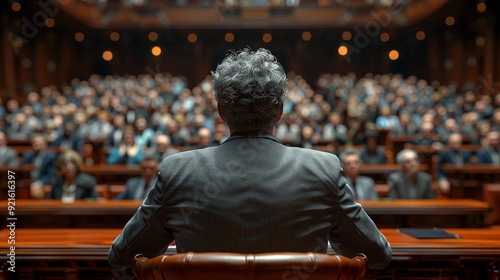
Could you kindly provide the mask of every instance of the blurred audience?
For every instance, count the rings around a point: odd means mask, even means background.
[[[117,200],[143,200],[147,195],[150,189],[156,181],[159,168],[159,164],[155,155],[151,153],[147,153],[142,159],[140,163],[140,176],[134,177],[126,181],[125,186],[125,191],[119,194],[114,198]]]
[[[107,164],[117,164],[136,165],[140,164],[141,160],[144,155],[144,150],[140,146],[136,144],[135,139],[135,131],[133,127],[129,126],[124,129],[122,140],[120,144],[112,148],[109,151],[107,158]]]
[[[56,199],[66,203],[71,203],[76,200],[87,199],[96,199],[99,195],[95,190],[95,186],[97,182],[96,178],[93,176],[82,172],[81,169],[83,164],[82,159],[76,151],[70,150],[66,150],[60,153],[60,154],[55,162],[57,176],[52,177],[48,184],[52,187],[48,199]]]
[[[48,184],[50,180],[56,175],[55,165],[55,161],[57,158],[57,153],[48,149],[47,141],[44,135],[40,134],[37,134],[31,137],[32,149],[23,153],[23,158],[22,165],[32,165],[33,169],[30,173],[31,180],[30,189],[31,198],[43,198],[45,195],[43,188],[43,186]]]
[[[500,132],[492,130],[486,136],[486,144],[488,145],[478,151],[477,152],[477,164],[489,164],[500,165]]]
[[[169,137],[166,135],[157,135],[155,139],[155,146],[153,147],[154,151],[155,152],[153,152],[158,162],[158,163],[162,163],[163,159],[173,154],[180,152],[180,151],[171,146]]]
[[[20,162],[19,159],[17,151],[9,147],[8,146],[7,138],[4,132],[0,130],[0,166],[4,166],[12,168],[18,167]]]
[[[438,182],[438,186],[441,193],[445,195],[449,194],[450,188],[450,183],[443,171],[443,164],[451,164],[457,166],[461,166],[472,163],[471,162],[472,153],[469,151],[464,151],[462,145],[462,135],[456,132],[449,135],[448,140],[448,144],[446,148],[438,152],[437,156],[438,160],[436,168],[436,178]]]
[[[400,170],[389,174],[387,181],[389,188],[389,197],[395,199],[426,199],[435,198],[435,197],[431,175],[421,170],[420,169],[418,155],[415,151],[408,149],[404,149],[397,154],[396,159],[397,162],[400,166]]]
[[[373,179],[369,177],[359,175],[359,168],[362,163],[356,151],[346,151],[341,154],[341,158],[343,173],[347,181],[348,185],[352,188],[355,195],[356,200],[377,200],[379,197],[375,189],[375,183]]]
[[[386,151],[385,146],[378,145],[379,138],[379,134],[375,130],[370,130],[365,133],[366,140],[366,144],[361,147],[359,154],[359,156],[362,162],[368,164],[382,164],[387,163]]]

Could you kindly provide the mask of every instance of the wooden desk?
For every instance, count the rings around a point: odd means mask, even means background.
[[[467,199],[443,199],[441,200],[392,200],[370,201],[359,201],[365,210],[380,227],[421,226],[437,226],[444,227],[450,225],[462,227],[483,227],[486,214],[491,211],[490,205],[486,202]],[[20,200],[16,200],[15,213],[19,221],[18,226],[22,228],[71,227],[95,227],[122,228],[143,202],[134,200],[108,201],[77,201],[73,203],[65,203],[55,200]],[[4,219],[7,215],[7,210],[5,206],[0,212]],[[0,205],[7,205],[6,201],[1,201]]]
[[[452,187],[450,190],[450,197],[455,198],[462,198],[466,197],[480,200],[484,200],[483,196],[482,185],[486,183],[493,183],[500,182],[500,166],[496,166],[491,164],[472,164],[459,167],[453,165],[445,164],[443,167],[443,171],[449,180]]]
[[[37,270],[44,270],[47,275],[51,271],[63,270],[67,274],[71,273],[76,274],[86,271],[92,270],[96,279],[107,276],[110,280],[110,269],[106,262],[110,245],[114,239],[121,231],[120,229],[15,229],[15,260],[17,273],[33,277]],[[377,277],[381,274],[388,275],[408,272],[409,268],[413,267],[420,270],[431,266],[430,261],[435,262],[439,261],[455,267],[456,262],[460,264],[458,269],[479,268],[484,272],[492,263],[497,265],[500,260],[500,228],[488,228],[486,229],[446,229],[448,232],[459,235],[462,239],[418,239],[400,232],[395,229],[380,229],[387,238],[392,247],[393,259],[391,266],[381,271],[374,271],[364,279],[370,279],[370,275]],[[7,256],[10,252],[10,246],[7,242],[10,233],[9,229],[0,230],[0,258],[5,265],[7,261]],[[170,246],[168,253],[175,253],[175,246]],[[474,260],[475,264],[470,264],[470,260]],[[470,278],[474,279],[485,279],[483,278]],[[330,249],[329,253],[333,253]]]
[[[140,176],[140,167],[137,165],[132,166],[119,164],[115,165],[99,164],[97,165],[93,165],[83,166],[82,171],[83,172],[90,174],[96,177],[98,184],[123,184],[129,179],[133,177]]]
[[[0,199],[2,200],[7,199],[8,191],[8,177],[9,171],[14,172],[15,180],[14,178],[16,189],[16,199],[26,199],[30,198],[29,184],[31,183],[30,173],[33,167],[29,166],[22,166],[14,168],[4,167],[6,166],[0,166]]]

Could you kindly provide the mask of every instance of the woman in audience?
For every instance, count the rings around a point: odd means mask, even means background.
[[[57,176],[53,178],[49,184],[52,188],[52,189],[48,197],[50,199],[58,199],[64,202],[72,203],[76,200],[85,199],[96,199],[98,195],[95,190],[96,180],[94,176],[81,172],[82,160],[78,153],[72,150],[64,150],[58,157],[55,163],[57,172]]]
[[[119,145],[112,148],[109,152],[107,159],[107,164],[117,164],[136,165],[140,164],[141,160],[144,155],[143,149],[136,144],[135,139],[135,130],[131,127],[126,127],[123,133],[123,137],[122,141]]]

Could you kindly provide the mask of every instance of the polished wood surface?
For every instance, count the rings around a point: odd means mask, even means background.
[[[368,214],[395,215],[423,215],[427,214],[446,215],[471,214],[483,214],[491,211],[491,207],[487,202],[470,199],[424,199],[420,200],[364,200],[359,202]],[[58,200],[38,200],[20,199],[16,201],[16,215],[94,215],[133,214],[137,209],[141,205],[142,201],[132,200],[109,200],[105,201],[85,200],[76,201],[73,203],[64,203]],[[5,207],[0,213],[5,214],[7,210]],[[7,204],[6,200],[0,203]]]
[[[40,258],[62,258],[66,256],[77,256],[82,259],[91,258],[106,259],[111,243],[121,231],[121,229],[16,229],[16,255],[18,259]],[[420,256],[424,255],[437,256],[493,256],[500,257],[500,228],[465,229],[461,228],[444,229],[450,233],[458,235],[460,239],[418,239],[394,229],[380,229],[390,243],[394,257],[405,256]],[[0,255],[5,256],[8,252],[10,245],[6,242],[10,233],[9,229],[2,229],[0,233]],[[171,246],[169,251],[171,252],[176,247]]]
[[[437,199],[435,200],[397,200],[359,201],[363,208],[379,227],[392,227],[407,226],[411,227],[430,226],[453,227],[485,227],[485,216],[492,210],[487,202],[468,199]],[[58,200],[40,200],[18,199],[15,206],[15,215],[22,221],[18,227],[26,228],[39,227],[37,228],[57,227],[61,228],[70,227],[90,228],[95,226],[111,228],[121,228],[137,210],[143,201],[129,200],[109,200],[105,201],[93,200],[82,200],[71,203],[64,203]],[[7,208],[0,209],[0,216],[7,217]],[[8,205],[6,201],[1,201],[0,204]]]
[[[440,279],[463,279],[462,275],[466,275],[471,279],[498,279],[500,263],[500,228],[465,229],[451,228],[445,230],[460,237],[459,239],[418,239],[392,228],[380,229],[387,238],[392,248],[392,260],[389,266],[381,270],[369,270],[364,279]],[[107,261],[110,246],[115,237],[120,233],[122,229],[16,229],[15,257],[16,273],[7,272],[0,273],[0,277],[19,277],[17,279],[107,279],[132,279],[112,271]],[[0,258],[2,267],[9,267],[8,256],[12,251],[7,241],[11,233],[9,229],[0,230]],[[173,243],[167,250],[166,254],[176,254],[176,249]],[[334,253],[330,248],[327,253]]]
[[[455,198],[472,198],[482,200],[484,200],[482,188],[483,184],[490,183],[500,182],[500,166],[491,164],[473,164],[461,166],[457,166],[448,164],[443,164],[443,171],[449,180],[452,187],[450,190],[450,197]]]

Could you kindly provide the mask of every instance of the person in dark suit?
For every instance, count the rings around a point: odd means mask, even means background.
[[[471,164],[471,159],[472,153],[469,151],[462,151],[462,135],[459,133],[451,133],[448,138],[448,148],[442,150],[437,153],[438,161],[436,167],[436,177],[438,182],[438,186],[441,193],[445,195],[449,194],[450,187],[450,183],[447,178],[443,171],[443,164],[453,164],[457,166],[462,166],[466,164]]]
[[[143,200],[146,196],[148,194],[149,190],[154,184],[157,178],[157,174],[159,170],[159,164],[157,159],[155,155],[151,153],[147,153],[141,161],[140,167],[141,175],[127,180],[125,184],[126,190],[115,197],[116,200]]]
[[[123,271],[131,266],[133,257],[139,253],[150,258],[164,253],[171,242],[175,240],[177,252],[201,252],[218,251],[252,253],[284,251],[307,252],[326,252],[329,242],[336,253],[351,257],[363,252],[368,258],[370,268],[382,268],[389,264],[391,257],[391,249],[386,239],[360,205],[355,201],[353,192],[343,176],[338,158],[333,154],[307,149],[283,146],[272,134],[275,126],[282,114],[287,78],[283,68],[266,48],[253,51],[245,49],[237,52],[230,52],[213,73],[215,98],[217,102],[219,114],[229,127],[232,136],[218,146],[192,150],[172,155],[162,162],[157,182],[151,190],[139,209],[111,245],[108,261],[115,270]]]
[[[491,164],[500,165],[500,132],[493,130],[486,135],[487,146],[476,152],[477,160],[477,164]]]
[[[418,155],[415,151],[408,149],[404,149],[397,154],[396,159],[397,163],[401,165],[401,170],[389,174],[387,181],[389,188],[389,197],[395,199],[428,199],[435,198],[435,194],[434,194],[431,175],[425,172],[420,170],[419,165]]]
[[[378,142],[379,136],[378,132],[374,130],[367,130],[365,134],[366,138],[366,144],[362,146],[359,155],[361,161],[366,164],[382,164],[387,163],[387,160],[385,147],[379,146],[377,142]]]
[[[78,153],[72,150],[64,150],[58,157],[55,163],[57,171],[57,176],[53,177],[49,184],[52,188],[50,193],[47,199],[57,199],[70,204],[76,200],[87,199],[96,199],[99,195],[95,190],[96,178],[92,175],[81,172],[82,163],[82,159]]]
[[[47,141],[44,135],[40,134],[36,134],[31,138],[32,145],[32,149],[23,153],[23,158],[22,165],[32,165],[33,169],[30,173],[32,183],[30,185],[30,193],[32,198],[42,198],[46,195],[43,190],[43,186],[48,184],[50,180],[56,175],[55,164],[55,160],[57,159],[57,155],[54,151],[48,150]]]
[[[373,179],[369,177],[359,175],[359,168],[361,164],[361,161],[357,152],[355,151],[346,151],[340,155],[343,169],[348,185],[352,188],[354,193],[357,200],[377,200],[379,197],[375,189],[375,183]]]
[[[12,168],[18,167],[20,162],[17,151],[11,148],[6,144],[8,144],[6,136],[4,132],[0,130],[0,166],[4,166]]]

